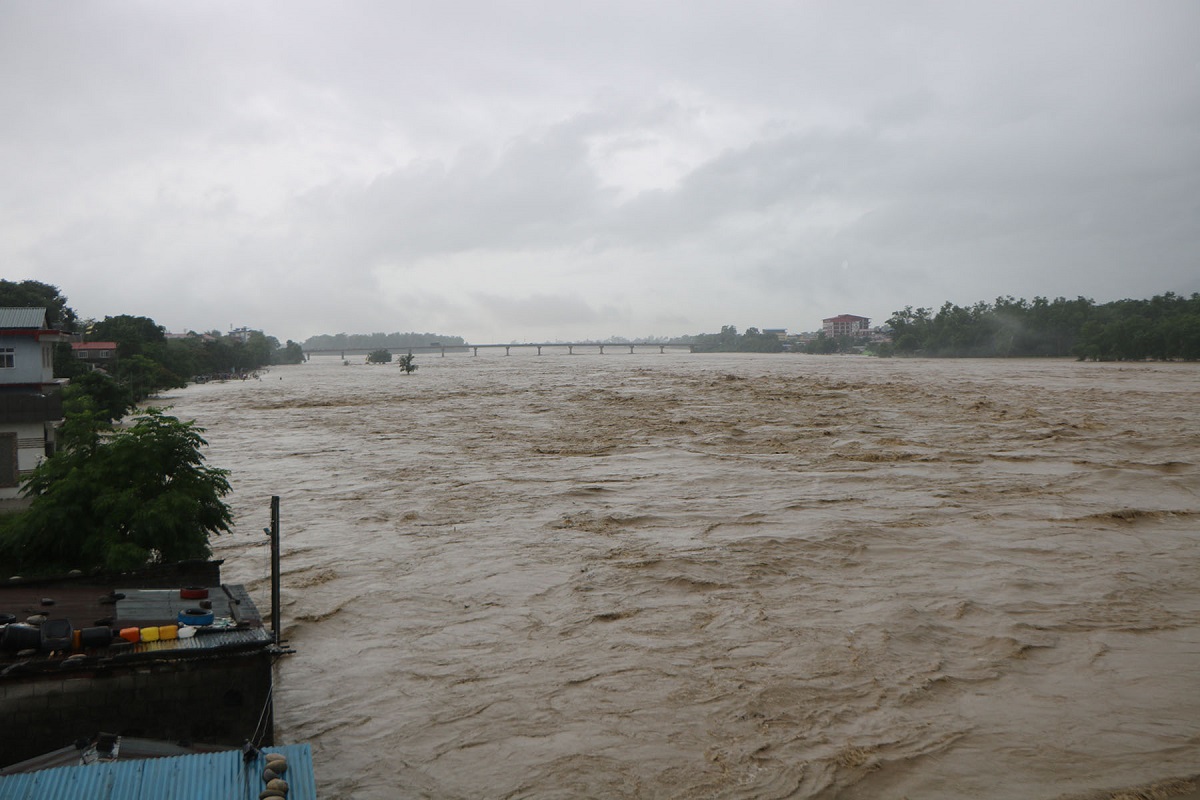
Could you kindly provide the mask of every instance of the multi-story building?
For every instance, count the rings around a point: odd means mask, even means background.
[[[56,430],[63,418],[60,386],[53,379],[54,348],[56,343],[69,340],[67,335],[46,326],[46,308],[0,308],[0,503],[19,497],[21,483],[45,456],[53,452]]]
[[[870,318],[847,314],[843,314],[834,317],[823,319],[823,329],[827,337],[835,338],[843,336],[862,336],[870,332]]]

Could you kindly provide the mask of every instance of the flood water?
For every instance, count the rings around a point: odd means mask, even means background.
[[[269,497],[282,497],[284,634],[296,652],[276,667],[277,739],[312,743],[321,798],[1047,798],[1200,773],[1200,372],[1196,365],[628,353],[418,356],[416,373],[331,359],[269,371],[262,380],[193,386],[160,399],[207,429],[209,464],[230,469],[238,528],[214,543],[227,582],[247,584],[264,614],[269,606]]]

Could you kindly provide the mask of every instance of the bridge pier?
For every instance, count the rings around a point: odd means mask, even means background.
[[[542,355],[542,347],[541,345],[537,345],[537,354],[538,356]]]
[[[506,356],[508,356],[510,355],[510,346],[507,345],[505,346]]]

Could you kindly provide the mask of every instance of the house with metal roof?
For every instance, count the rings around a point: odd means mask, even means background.
[[[92,762],[9,774],[0,770],[0,800],[140,800],[144,798],[186,798],[190,800],[258,800],[272,781],[285,781],[287,800],[314,800],[317,796],[311,749],[307,744],[266,747],[263,751],[238,749],[130,760],[100,758]],[[267,769],[285,764],[282,774]]]
[[[50,580],[10,579],[0,585],[0,720],[0,768],[108,731],[121,736],[237,747],[248,741],[258,746],[273,743],[273,664],[284,653],[243,586],[220,584],[219,562],[191,562],[113,576],[78,575]]]
[[[45,456],[53,451],[55,432],[63,417],[60,387],[53,378],[54,345],[69,339],[69,335],[46,327],[46,308],[0,308],[0,502],[13,501],[19,497],[21,483]]]

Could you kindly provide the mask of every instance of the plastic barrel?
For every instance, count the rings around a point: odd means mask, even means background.
[[[3,639],[0,645],[5,651],[16,652],[23,650],[40,648],[41,642],[41,628],[23,623],[11,623],[5,629]]]
[[[80,634],[81,647],[86,648],[94,648],[107,647],[112,643],[113,637],[113,632],[111,628],[106,626],[94,626],[81,629]]]

